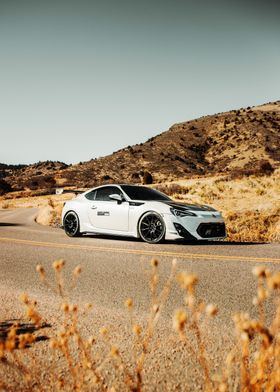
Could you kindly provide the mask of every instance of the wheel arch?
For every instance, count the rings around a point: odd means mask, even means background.
[[[80,201],[80,200],[77,199],[66,202],[63,208],[61,219],[61,223],[63,227],[64,223],[64,219],[67,214],[71,212],[75,213],[78,217],[80,226],[80,231],[82,232],[86,232],[87,230],[86,224],[88,220],[87,217],[87,212],[86,205]]]
[[[137,224],[137,238],[141,238],[139,231],[139,224],[143,216],[148,213],[155,213],[159,215],[162,219],[164,223],[165,229],[165,230],[164,234],[163,239],[165,239],[166,233],[166,228],[167,226],[164,217],[164,215],[160,212],[155,209],[150,209],[140,213],[142,214],[138,217]]]
[[[63,223],[64,221],[64,220],[67,214],[70,213],[75,213],[77,216],[79,220],[79,224],[80,222],[80,218],[78,213],[72,208],[69,209],[63,213],[62,220]]]
[[[82,233],[81,228],[81,221],[79,215],[75,210],[71,209],[68,209],[64,214],[62,218],[62,222],[63,224],[62,226],[67,235],[69,235],[71,237],[77,237],[81,236]],[[74,235],[73,236],[68,234],[65,228],[65,226],[64,222],[68,214],[72,214],[75,215],[78,221],[78,226],[76,234]]]

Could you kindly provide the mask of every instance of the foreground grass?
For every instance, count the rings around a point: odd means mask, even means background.
[[[182,353],[187,352],[194,361],[199,381],[197,389],[207,391],[275,391],[280,389],[280,295],[280,272],[272,274],[268,269],[260,266],[252,269],[257,281],[257,293],[253,300],[258,316],[253,320],[246,312],[233,315],[235,327],[236,343],[227,354],[225,362],[218,368],[214,368],[210,352],[208,350],[208,337],[211,333],[212,324],[219,310],[215,305],[201,300],[196,294],[198,279],[196,275],[183,271],[177,272],[174,259],[168,280],[162,285],[159,280],[158,261],[154,258],[151,262],[148,282],[151,295],[151,302],[145,323],[138,323],[133,299],[129,298],[125,301],[133,343],[129,353],[116,341],[112,340],[109,329],[103,326],[96,335],[82,329],[83,314],[91,312],[92,304],[82,306],[70,301],[64,278],[64,260],[58,260],[53,263],[56,284],[55,289],[61,300],[60,310],[57,317],[59,321],[57,329],[52,331],[44,356],[54,358],[51,366],[28,347],[36,343],[36,330],[45,326],[48,322],[38,311],[36,301],[31,300],[25,293],[20,298],[25,307],[27,320],[34,327],[22,332],[22,325],[15,323],[8,326],[0,341],[0,369],[2,376],[0,383],[0,391],[126,391],[137,391],[152,390],[152,374],[146,371],[147,361],[156,361],[156,352],[159,348],[157,331],[159,327],[161,315],[173,284],[179,284],[185,305],[173,312],[173,329],[177,337],[173,343]],[[193,383],[187,372],[182,372],[179,379],[168,389],[181,390],[188,390]],[[53,291],[53,287],[43,267],[38,264],[37,271],[44,285]],[[265,305],[268,301],[275,304],[274,317],[268,322],[265,317]],[[81,267],[77,266],[73,271],[68,286],[73,290],[81,272]],[[91,327],[94,331],[94,317]],[[183,368],[188,363],[180,363]],[[185,358],[182,354],[181,361]]]

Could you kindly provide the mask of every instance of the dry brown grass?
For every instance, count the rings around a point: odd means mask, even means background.
[[[1,391],[118,391],[135,391],[149,390],[149,373],[145,373],[145,382],[143,378],[147,355],[154,359],[152,350],[158,347],[150,342],[157,339],[155,332],[165,303],[168,297],[175,275],[176,261],[173,262],[170,276],[163,288],[159,288],[158,260],[153,259],[151,263],[150,279],[151,305],[146,325],[143,329],[137,322],[134,312],[133,300],[128,298],[125,304],[130,316],[130,326],[134,336],[133,353],[127,353],[111,339],[109,331],[105,326],[101,328],[98,335],[86,336],[81,325],[83,314],[91,311],[91,303],[82,307],[69,301],[69,294],[65,287],[64,278],[64,260],[54,261],[53,268],[55,272],[56,290],[61,299],[62,321],[57,330],[53,332],[45,354],[54,358],[53,366],[44,369],[44,363],[27,349],[35,343],[37,335],[33,332],[19,333],[20,325],[16,323],[7,328],[5,335],[0,338],[0,365],[6,376],[0,380]],[[204,332],[207,324],[207,330],[211,329],[211,319],[216,317],[218,310],[214,304],[206,303],[197,297],[196,290],[198,279],[196,275],[184,271],[177,273],[176,279],[182,290],[185,306],[174,311],[173,326],[178,335],[177,346],[190,353],[197,363],[202,389],[208,392],[227,392],[239,390],[243,392],[276,391],[280,389],[280,272],[272,274],[267,268],[259,266],[252,270],[257,279],[257,293],[253,301],[258,315],[254,320],[246,313],[235,314],[233,318],[235,326],[236,344],[228,353],[226,360],[219,369],[213,368],[207,342],[207,338]],[[25,294],[20,297],[26,309],[26,316],[33,324],[35,330],[45,324],[44,318],[39,314],[36,303]],[[274,317],[269,321],[265,320],[264,304],[269,301],[275,303]],[[39,265],[37,270],[43,283],[51,289],[52,285],[47,278],[44,268]],[[176,388],[187,389],[191,382],[186,371]],[[70,286],[73,289],[81,272],[81,267],[77,266],[72,272]],[[63,368],[55,366],[62,358],[64,362]],[[101,344],[102,350],[97,349]]]
[[[232,241],[244,241],[245,238],[246,241],[279,242],[280,240],[280,208],[276,208],[271,210],[257,211],[246,211],[241,213],[235,212],[229,212],[225,214],[227,225],[227,229],[228,239]]]
[[[2,209],[9,209],[10,207],[10,203],[9,202],[5,202],[3,203],[2,204]]]
[[[280,171],[279,169],[269,176],[251,176],[232,179],[226,176],[220,176],[179,181],[163,184],[156,185],[156,188],[168,194],[175,199],[184,202],[202,204],[209,204],[221,211],[225,217],[229,241],[280,241]]]
[[[40,208],[36,218],[36,222],[43,225],[50,226],[59,226],[61,222],[61,216],[64,202],[60,200],[58,201],[54,201],[54,199],[50,198],[49,197],[47,206],[43,207]]]
[[[41,196],[26,196],[22,197],[20,193],[13,194],[12,192],[7,200],[7,195],[3,197],[0,197],[0,208],[4,209],[3,208],[3,204],[4,206],[8,203],[9,208],[40,208],[45,207],[49,205],[49,203],[53,203],[56,205],[62,203],[62,205],[65,201],[70,200],[74,197],[74,193],[67,193],[59,195],[53,194]]]

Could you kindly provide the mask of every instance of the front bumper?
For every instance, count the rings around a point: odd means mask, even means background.
[[[214,222],[210,223],[201,223],[197,229],[198,234],[203,238],[223,238],[226,236],[226,232],[225,223],[223,222]]]
[[[166,223],[166,234],[165,238],[168,240],[178,239],[195,240],[218,240],[226,238],[226,231],[225,224],[224,220],[221,215],[213,214],[209,213],[202,216],[191,216],[180,218],[181,217],[176,217],[171,214],[165,214],[164,218]]]

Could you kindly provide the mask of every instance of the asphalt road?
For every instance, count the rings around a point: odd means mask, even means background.
[[[136,312],[140,319],[144,319],[150,306],[149,281],[147,273],[152,256],[159,259],[160,285],[169,277],[172,259],[176,258],[178,271],[184,270],[196,273],[199,278],[197,295],[208,303],[215,303],[220,310],[214,326],[216,336],[226,335],[232,330],[231,315],[239,311],[254,312],[252,300],[256,292],[256,282],[251,269],[256,265],[265,265],[273,271],[280,269],[280,244],[236,243],[225,242],[185,243],[165,243],[158,245],[151,245],[132,239],[107,238],[98,236],[87,236],[80,238],[68,238],[62,229],[45,227],[35,224],[36,209],[0,210],[0,285],[2,292],[17,293],[26,292],[42,301],[49,312],[54,311],[55,304],[51,290],[42,287],[35,270],[37,264],[43,264],[48,274],[52,273],[52,261],[62,258],[66,260],[66,273],[71,272],[78,263],[82,266],[82,273],[74,294],[75,300],[83,303],[92,302],[96,311],[99,326],[108,323],[116,328],[121,327],[126,314],[123,303],[129,297],[133,298],[136,308]],[[183,294],[175,282],[160,323],[162,329],[170,329],[173,310],[183,305]],[[272,307],[268,307],[268,312],[272,313]]]
[[[37,289],[37,284],[33,280],[35,267],[39,263],[43,265],[48,269],[54,260],[64,258],[70,269],[80,263],[84,272],[82,283],[79,287],[79,295],[86,301],[91,300],[109,308],[122,306],[122,300],[129,296],[146,308],[145,300],[147,296],[147,276],[142,267],[153,257],[157,257],[160,262],[160,272],[162,279],[166,279],[169,274],[172,260],[176,257],[178,264],[178,270],[185,270],[197,273],[200,280],[199,295],[215,303],[226,312],[232,312],[242,309],[247,309],[251,307],[251,295],[255,290],[255,280],[251,272],[254,265],[261,264],[266,265],[273,270],[277,269],[280,262],[280,244],[234,243],[227,242],[183,243],[165,243],[158,245],[150,245],[134,239],[107,238],[98,236],[88,236],[80,238],[68,238],[61,229],[41,226],[35,223],[36,209],[0,210],[0,262],[2,272],[0,281],[22,291]],[[179,305],[177,296],[175,292],[170,304],[174,307]]]

